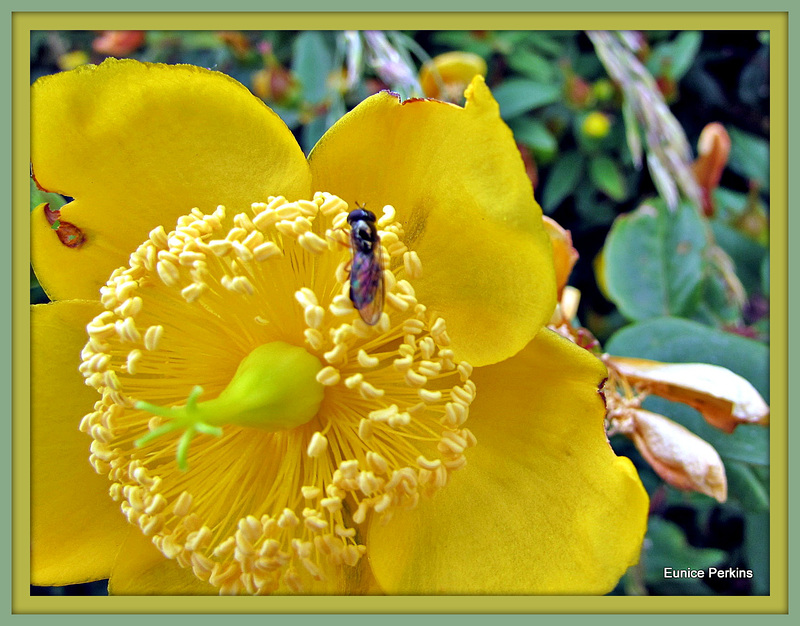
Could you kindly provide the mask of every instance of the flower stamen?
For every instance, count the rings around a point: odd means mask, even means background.
[[[393,207],[386,206],[377,222],[382,249],[386,308],[373,327],[362,321],[349,298],[348,204],[335,196],[320,192],[311,200],[288,201],[279,196],[231,216],[220,206],[209,216],[196,209],[179,219],[174,231],[156,228],[131,256],[129,267],[116,270],[100,294],[105,310],[90,323],[80,372],[102,397],[80,425],[92,438],[90,462],[111,481],[110,493],[131,523],[137,525],[164,554],[225,593],[268,593],[280,590],[334,590],[340,567],[356,567],[367,549],[362,543],[365,522],[374,515],[388,521],[395,510],[414,507],[421,496],[430,496],[447,484],[449,473],[463,467],[475,437],[464,427],[475,393],[470,364],[455,360],[444,320],[418,301],[412,282],[423,274],[419,256],[407,247]],[[244,364],[272,346],[299,356],[304,364],[292,369],[272,353],[264,367]],[[284,389],[276,410],[271,403],[277,389]],[[193,392],[183,401],[178,390],[188,388]],[[200,386],[209,400],[199,402]]]

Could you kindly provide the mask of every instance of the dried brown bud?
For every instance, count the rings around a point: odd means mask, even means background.
[[[636,387],[653,394],[691,406],[700,412],[708,423],[730,434],[738,424],[754,424],[767,425],[769,421],[769,407],[752,384],[740,376],[723,367],[700,363],[672,364],[633,358],[618,357],[608,355],[606,362]]]
[[[640,453],[662,479],[678,489],[701,492],[723,503],[727,498],[727,484],[724,466],[719,455],[712,446],[689,430],[661,415],[640,409],[631,409],[630,414],[632,419],[629,427],[623,430],[633,441]]]
[[[714,214],[713,193],[719,184],[722,173],[727,164],[731,148],[731,140],[723,125],[715,122],[707,125],[703,129],[698,140],[698,157],[693,166],[695,177],[702,190],[703,208],[705,215],[710,216]]]

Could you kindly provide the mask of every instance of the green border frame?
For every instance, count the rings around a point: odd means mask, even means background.
[[[29,34],[30,30],[99,29],[232,30],[327,29],[533,29],[626,29],[771,30],[771,124],[775,131],[771,133],[771,327],[774,340],[771,344],[772,459],[771,510],[771,596],[756,597],[588,597],[466,596],[454,597],[314,597],[231,598],[225,597],[148,597],[146,605],[137,597],[33,597],[29,595],[29,444],[29,340],[28,291],[24,270],[29,258],[29,222],[25,219],[12,219],[13,255],[13,431],[12,436],[13,488],[12,613],[307,613],[704,613],[788,613],[788,351],[787,341],[788,301],[788,11],[724,13],[701,11],[689,13],[656,12],[626,13],[537,13],[516,11],[503,13],[390,12],[356,13],[352,12],[234,13],[117,13],[33,12],[29,6],[11,15],[13,57],[12,206],[27,206],[29,167]],[[405,10],[425,10],[426,3],[409,0],[402,5]],[[670,4],[675,10],[690,10],[698,4],[679,0]],[[641,9],[641,3],[616,1],[617,9]],[[359,2],[351,11],[374,9],[374,3]],[[263,3],[254,3],[250,10],[264,10]],[[142,10],[153,10],[143,3]]]

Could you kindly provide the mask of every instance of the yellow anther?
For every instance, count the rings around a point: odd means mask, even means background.
[[[428,360],[424,360],[419,363],[418,370],[423,375],[430,377],[436,376],[438,374],[442,371],[442,365],[436,362]]]
[[[408,372],[413,364],[413,355],[408,355],[401,358],[394,359],[393,364],[393,368],[399,372]]]
[[[320,501],[320,505],[324,508],[330,513],[334,514],[338,512],[342,509],[343,504],[341,498],[324,498]]]
[[[401,256],[405,254],[408,250],[407,246],[401,241],[398,241],[388,246],[387,251],[390,256],[395,257]]]
[[[325,342],[324,337],[320,331],[312,328],[308,328],[304,330],[304,334],[305,338],[308,343],[313,349],[318,351],[321,350]]]
[[[436,351],[436,345],[434,340],[430,337],[426,337],[419,341],[418,345],[421,355],[424,360],[428,360],[432,358]]]
[[[361,366],[367,369],[373,368],[378,366],[381,360],[377,357],[369,355],[361,348],[358,352],[357,360]]]
[[[409,304],[406,299],[395,293],[390,292],[385,294],[385,298],[387,303],[395,309],[400,312],[406,312],[409,308]]]
[[[422,266],[417,251],[409,250],[403,254],[403,260],[405,272],[407,277],[413,280],[421,278],[422,274]]]
[[[208,286],[204,283],[199,283],[195,282],[181,290],[181,296],[189,303],[195,302],[207,290]]]
[[[157,272],[163,283],[168,286],[173,286],[179,281],[179,271],[178,266],[168,261],[158,261],[156,265]]]
[[[421,387],[427,383],[427,377],[414,371],[410,369],[405,372],[405,379],[409,386],[416,387]]]
[[[346,212],[348,208],[347,203],[335,196],[326,195],[321,196],[325,199],[323,203],[319,208],[320,212],[325,216],[328,217]]]
[[[417,465],[422,468],[429,471],[433,471],[439,468],[442,463],[440,459],[430,460],[421,455],[416,458]]]
[[[279,219],[274,209],[266,208],[253,217],[252,221],[255,227],[262,231],[266,231],[276,223]]]
[[[207,243],[208,247],[217,257],[222,257],[230,253],[231,250],[233,250],[233,246],[229,240],[225,239],[216,239]]]
[[[304,318],[307,325],[310,328],[319,330],[322,326],[324,321],[325,311],[321,306],[316,305],[306,306],[304,313]]]
[[[390,416],[387,421],[389,426],[392,428],[401,428],[409,425],[411,421],[411,415],[407,412],[402,412],[395,415]]]
[[[386,421],[391,417],[398,414],[398,409],[397,405],[393,404],[388,407],[371,411],[369,414],[369,419],[375,422],[382,422]]]
[[[291,528],[296,526],[299,524],[299,520],[297,516],[294,511],[288,508],[285,508],[278,519],[277,523],[280,528]]]
[[[322,368],[316,376],[316,380],[321,384],[327,386],[337,385],[341,378],[339,370],[331,366],[327,366]]]
[[[381,241],[384,246],[390,246],[399,241],[399,237],[396,232],[388,231],[381,231],[380,234]]]
[[[144,337],[144,346],[149,351],[153,351],[157,350],[164,332],[163,326],[159,325],[152,325],[146,331]]]
[[[376,399],[381,397],[385,394],[385,390],[377,388],[368,382],[364,381],[359,387],[359,392],[362,397],[369,400]]]
[[[465,422],[468,415],[467,407],[463,404],[456,402],[448,402],[445,406],[445,418],[443,418],[445,424],[452,427],[459,426]]]
[[[382,210],[382,216],[378,218],[377,223],[378,227],[383,228],[394,222],[396,214],[395,208],[391,205],[385,205]]]
[[[254,231],[254,225],[249,216],[245,213],[237,213],[233,218],[233,222],[236,227],[244,230],[248,233]]]
[[[380,454],[370,451],[366,455],[367,464],[373,472],[379,475],[387,473],[389,467],[387,461]]]
[[[309,457],[314,458],[320,457],[325,451],[328,445],[328,439],[318,432],[315,432],[312,437],[307,449],[307,453]]]
[[[178,498],[173,506],[173,513],[178,517],[185,517],[190,513],[192,505],[192,496],[184,490]]]
[[[231,241],[233,251],[236,253],[238,259],[243,262],[247,263],[253,260],[254,256],[253,251],[238,240]]]
[[[304,499],[309,500],[314,500],[320,497],[322,491],[319,487],[315,486],[301,486],[301,492]]]
[[[464,405],[469,406],[472,402],[474,398],[473,394],[467,388],[456,386],[454,386],[451,390],[450,394],[453,401]]]
[[[92,437],[102,443],[107,444],[113,440],[114,434],[108,429],[99,424],[96,424],[90,427],[89,432]]]
[[[319,304],[318,298],[314,292],[310,288],[304,287],[295,292],[295,298],[302,307],[305,308],[309,306],[315,306]]]
[[[328,250],[328,242],[317,234],[308,232],[302,234],[297,238],[297,242],[305,249],[314,254],[321,254]]]
[[[184,267],[193,267],[195,263],[201,261],[205,261],[206,255],[200,252],[188,251],[184,250],[178,254],[179,264]]]
[[[364,379],[363,375],[360,372],[346,378],[344,382],[345,386],[350,389],[354,389],[360,386]]]
[[[433,403],[440,402],[442,397],[442,392],[438,390],[434,391],[422,388],[418,390],[418,395],[424,402],[429,403]]]
[[[229,230],[225,238],[227,240],[231,242],[236,241],[241,241],[247,236],[248,232],[244,228],[238,227],[234,227]]]
[[[347,460],[341,462],[338,468],[342,475],[346,479],[353,479],[357,477],[358,471],[358,460]]]
[[[358,436],[362,441],[366,441],[372,437],[374,433],[373,429],[372,424],[369,419],[362,418],[359,423],[358,432]]]
[[[150,231],[149,236],[150,241],[159,248],[163,248],[167,247],[167,234],[163,225],[159,225],[159,226]]]
[[[253,251],[264,242],[264,234],[257,230],[252,230],[244,240],[243,245]]]

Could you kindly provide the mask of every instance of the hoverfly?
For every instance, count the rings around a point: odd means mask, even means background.
[[[350,238],[352,254],[350,273],[350,299],[364,322],[370,325],[376,324],[382,315],[384,299],[384,286],[380,239],[377,230],[375,214],[358,205],[357,209],[352,210],[348,215],[347,220],[351,228]]]

